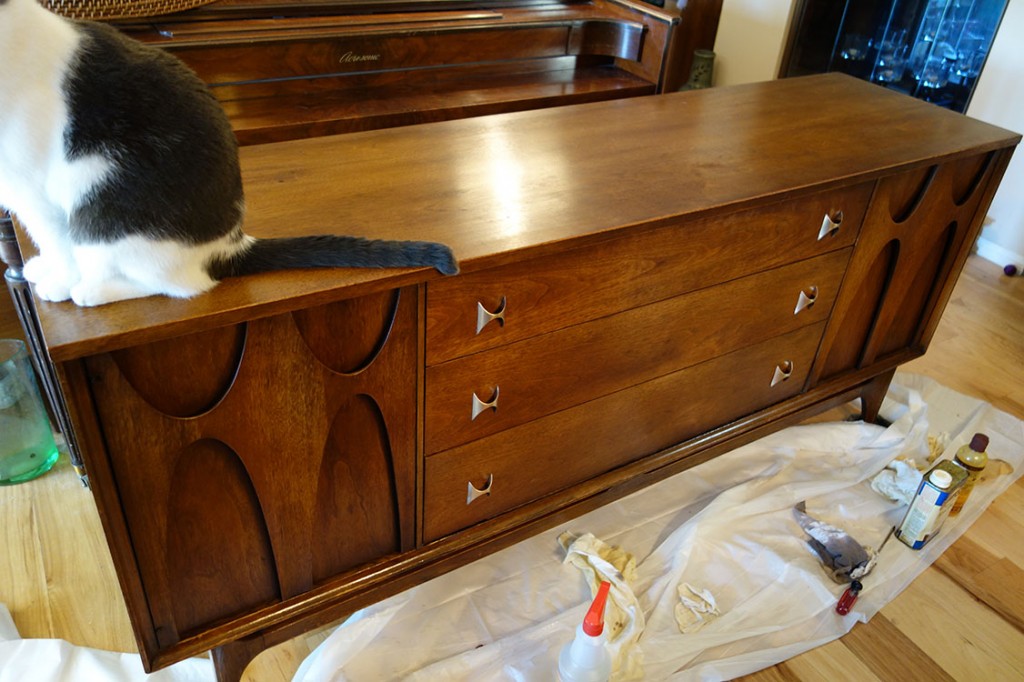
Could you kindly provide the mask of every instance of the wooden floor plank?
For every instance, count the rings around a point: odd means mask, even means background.
[[[789,662],[785,662],[780,664],[743,677],[743,682],[800,682],[803,678],[789,668]]]
[[[940,567],[946,574],[961,584],[974,579],[981,573],[1003,559],[992,554],[976,542],[968,535],[964,535],[954,543],[936,560],[935,565]]]
[[[125,604],[119,590],[113,592],[109,586],[118,584],[113,562],[101,533],[94,531],[100,526],[99,517],[90,491],[82,486],[66,458],[62,458],[60,475],[56,476],[35,500],[39,520],[37,532],[44,560],[43,565],[48,597],[53,614],[53,634],[74,643],[118,651],[133,651],[136,646],[130,627]],[[109,595],[101,604],[83,600],[80,595],[97,591]],[[86,558],[92,563],[88,571],[81,570],[81,561]],[[66,508],[68,513],[52,512]]]
[[[48,589],[45,578],[44,558],[37,531],[37,514],[35,508],[35,491],[25,487],[15,486],[3,490],[4,494],[0,499],[0,514],[3,522],[0,526],[0,576],[4,576],[0,583],[0,599],[7,606],[22,636],[51,637],[53,631]]]
[[[998,612],[1002,618],[1024,633],[1024,569],[1008,559],[995,557],[968,537],[962,537],[935,562],[934,566],[968,593],[994,611]]]
[[[1017,517],[1009,515],[997,504],[993,504],[970,528],[970,537],[980,546],[995,556],[1007,558],[1020,566],[1024,566],[1024,542],[1019,538],[1024,538],[1024,517]]]
[[[873,675],[882,680],[909,680],[924,679],[940,682],[953,679],[909,637],[892,623],[884,614],[877,614],[869,624],[858,624],[845,636],[840,640]],[[839,676],[833,679],[854,679],[851,677]],[[803,679],[825,679],[807,677]]]
[[[817,679],[828,679],[833,680],[854,679],[860,682],[879,682],[890,679],[887,675],[880,677],[857,653],[838,640],[797,656],[785,662],[785,667],[800,680]]]
[[[1024,633],[1024,570],[1017,563],[1002,559],[976,576],[975,583],[976,591],[972,592],[977,597],[983,600],[989,607],[998,612],[1009,623]]]
[[[935,568],[931,567],[925,571],[903,592],[883,608],[881,614],[950,676],[958,680],[999,679],[1018,679],[1024,668],[1024,633],[1018,630]]]

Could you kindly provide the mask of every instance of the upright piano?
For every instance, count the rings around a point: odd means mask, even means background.
[[[677,91],[686,81],[694,49],[712,49],[722,0],[215,0],[178,0],[201,6],[156,16],[124,16],[107,19],[137,39],[162,46],[189,64],[210,86],[227,111],[243,145],[570,104]],[[64,12],[77,3],[52,0]],[[168,7],[167,0],[155,0],[150,8]],[[127,4],[145,10],[147,2]]]
[[[160,45],[184,60],[202,76],[225,107],[242,145],[675,91],[686,82],[694,49],[712,49],[723,0],[213,0],[42,0],[53,11],[75,18],[112,22],[137,39]],[[10,300],[0,296],[0,327],[8,337],[21,334]]]

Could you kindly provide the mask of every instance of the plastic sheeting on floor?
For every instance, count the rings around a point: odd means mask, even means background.
[[[629,584],[644,615],[644,627],[617,679],[635,678],[639,668],[647,680],[727,679],[767,667],[843,635],[859,620],[867,621],[943,552],[1023,470],[1024,423],[978,400],[962,396],[924,378],[899,373],[883,406],[883,415],[894,422],[888,429],[856,422],[795,426],[739,449],[354,614],[310,655],[296,674],[293,682],[342,682],[498,680],[554,680],[558,651],[572,636],[590,601],[590,589],[579,567],[563,563],[565,552],[557,540],[562,533],[590,534],[635,556],[637,577]],[[962,512],[947,521],[938,537],[916,553],[894,538],[884,548],[851,614],[840,618],[833,609],[845,586],[832,583],[808,548],[790,510],[803,499],[811,515],[846,530],[863,543],[876,548],[906,508],[871,491],[869,480],[896,457],[927,458],[929,435],[948,434],[947,458],[978,430],[990,436],[989,456],[1008,464],[992,463]],[[0,682],[205,682],[214,679],[210,660],[190,660],[150,676],[143,674],[138,656],[86,649],[57,640],[21,640],[0,606]],[[693,633],[682,634],[675,615],[680,585],[712,595],[718,614]]]

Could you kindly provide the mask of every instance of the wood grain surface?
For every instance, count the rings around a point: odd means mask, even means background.
[[[910,169],[1006,147],[1020,136],[836,73],[725,88],[628,99],[242,148],[243,175],[247,191],[246,231],[260,238],[328,233],[354,233],[376,238],[437,240],[451,245],[465,273],[558,252],[569,239],[578,247],[626,234],[637,226],[666,224],[680,217],[707,217],[804,195],[810,186],[826,189],[859,180],[871,180],[898,168]],[[334,301],[441,277],[425,270],[329,269],[281,272],[226,280],[210,294],[190,300],[128,300],[97,309],[80,309],[69,303],[41,303],[38,310],[52,358],[60,361]],[[842,106],[820,106],[821,102],[842,102]]]

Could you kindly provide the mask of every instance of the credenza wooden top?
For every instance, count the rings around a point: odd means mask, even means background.
[[[631,226],[664,223],[680,216],[708,215],[858,179],[865,180],[895,169],[1017,144],[1019,135],[846,76],[828,74],[739,86],[562,107],[247,147],[241,153],[248,208],[246,231],[258,237],[329,233],[443,241],[453,248],[464,272],[491,266],[605,238]],[[68,303],[38,303],[39,315],[52,359],[60,361],[441,277],[432,270],[364,270],[343,269],[285,272],[226,280],[209,293],[190,300],[147,298],[85,310]]]

